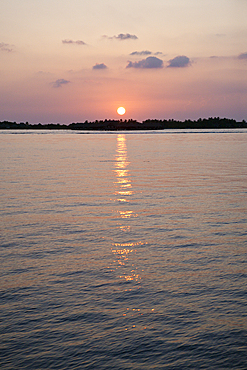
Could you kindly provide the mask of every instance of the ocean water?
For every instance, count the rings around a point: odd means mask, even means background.
[[[1,234],[0,238],[1,276],[0,296],[1,332],[0,369],[179,369],[247,369],[247,311],[246,307],[247,245],[247,130],[177,131],[164,132],[100,133],[87,133],[68,131],[0,131],[1,169]]]

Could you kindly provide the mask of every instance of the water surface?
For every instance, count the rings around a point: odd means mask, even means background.
[[[1,369],[247,369],[246,350],[247,337],[246,306],[247,188],[247,130],[169,131],[165,132],[119,133],[86,133],[67,131],[0,131],[1,151],[1,235],[0,239],[1,273]]]

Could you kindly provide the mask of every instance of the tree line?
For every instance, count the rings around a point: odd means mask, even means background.
[[[0,129],[13,129],[52,130],[84,130],[88,131],[92,130],[101,131],[113,131],[136,130],[154,130],[177,129],[217,129],[240,128],[247,128],[247,123],[244,119],[240,122],[233,119],[214,117],[200,119],[196,120],[191,120],[189,119],[182,121],[171,119],[166,120],[148,119],[141,122],[132,119],[124,120],[114,120],[108,119],[90,122],[86,121],[82,123],[72,123],[68,125],[58,123],[40,124],[30,124],[27,122],[19,122],[21,123],[5,121],[0,122]]]

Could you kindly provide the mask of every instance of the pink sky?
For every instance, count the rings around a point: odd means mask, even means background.
[[[119,118],[116,111],[119,105],[127,108],[125,118],[144,120],[148,118],[169,119],[183,119],[216,116],[234,118],[238,120],[247,119],[247,21],[247,0],[206,0],[202,2],[195,0],[124,0],[83,0],[43,0],[39,2],[31,0],[9,0],[1,3],[0,22],[0,120],[25,121],[32,123],[58,122],[63,123],[79,122],[98,119]]]

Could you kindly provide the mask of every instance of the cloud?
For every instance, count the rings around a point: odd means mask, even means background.
[[[154,57],[150,56],[152,57],[147,57],[147,58],[137,62],[133,62],[129,61],[127,66],[125,67],[128,68],[143,68],[141,69],[150,68],[162,68],[163,66],[163,61],[160,59],[156,57]]]
[[[11,45],[3,42],[1,42],[0,45],[0,51],[12,52],[13,50],[11,47]]]
[[[117,35],[119,36],[114,36],[114,38],[121,40],[133,39],[134,40],[138,39],[139,38],[135,35],[132,35],[128,33],[124,34],[120,33],[122,34]]]
[[[243,53],[238,56],[238,59],[247,59],[247,52],[245,53]]]
[[[173,67],[178,68],[187,67],[191,63],[189,58],[185,56],[178,56],[168,61],[169,64],[168,67]]]
[[[107,67],[104,63],[100,63],[100,64],[97,63],[91,68],[97,70],[107,69]]]
[[[61,43],[66,44],[73,44],[82,45],[86,45],[86,43],[84,41],[80,40],[75,41],[66,39],[61,41],[63,42]]]
[[[126,40],[131,39],[135,40],[139,38],[135,35],[132,35],[128,33],[124,34],[122,33],[120,34],[116,35],[118,36],[114,35],[113,37],[109,37],[105,35],[102,37],[109,39],[116,39],[121,41],[122,40]]]
[[[145,55],[152,55],[150,54],[157,55],[161,55],[164,53],[160,52],[156,52],[154,53],[148,50],[144,50],[142,51],[135,51],[129,54],[129,55],[133,56],[133,55],[135,56],[136,55],[140,56]]]
[[[135,51],[131,53],[129,54],[131,55],[150,55],[153,53],[151,51],[145,50],[147,51],[143,51],[137,52],[139,51]]]
[[[52,84],[54,88],[58,88],[62,86],[62,85],[66,85],[66,84],[70,83],[70,81],[63,79],[59,79],[55,81],[52,83]]]

